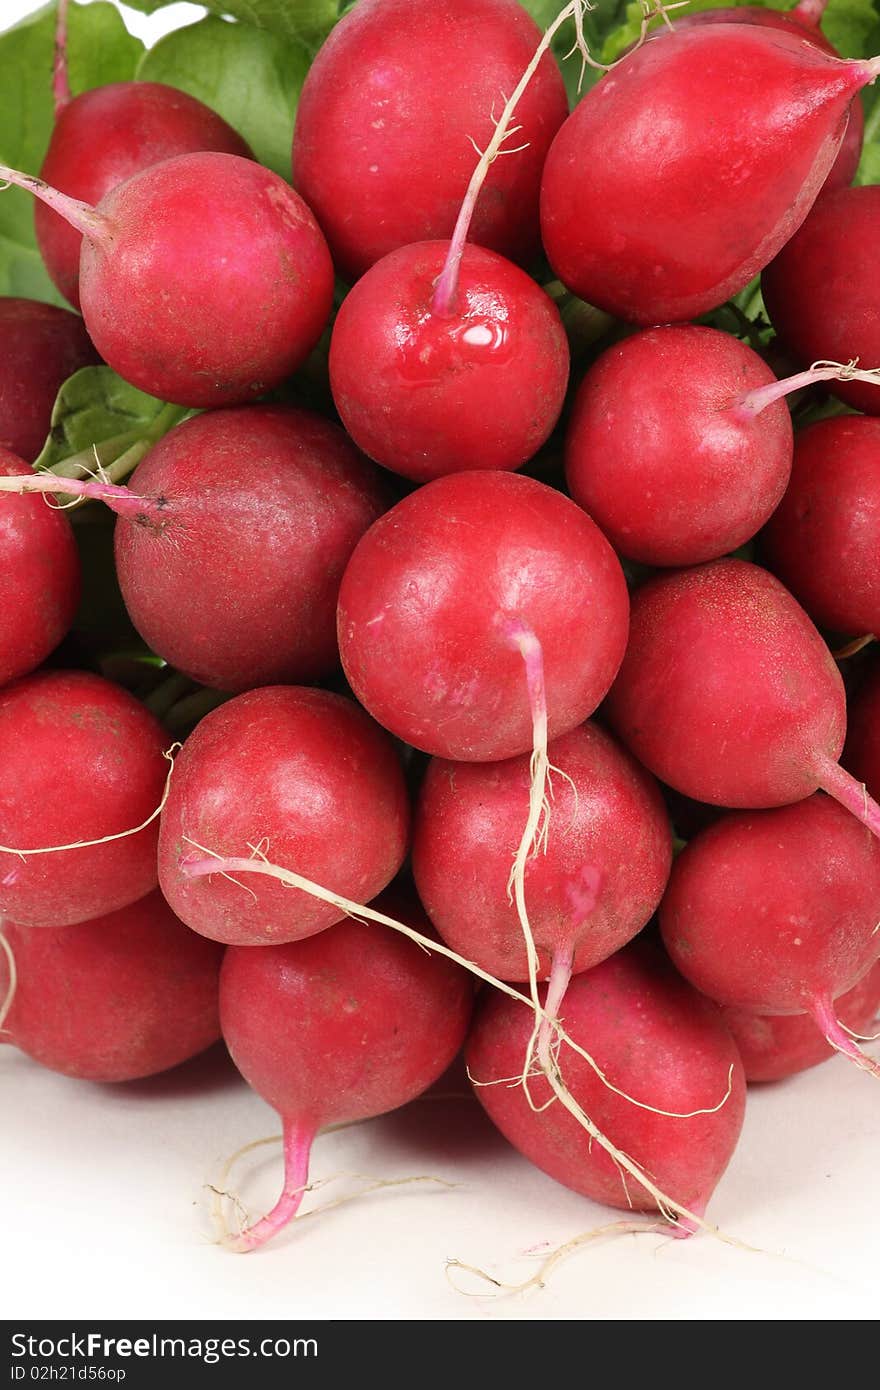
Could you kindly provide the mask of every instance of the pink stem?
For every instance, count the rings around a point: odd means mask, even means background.
[[[818,786],[836,800],[856,817],[876,836],[880,839],[880,806],[868,793],[866,787],[840,766],[829,758],[823,758],[816,769]]]
[[[544,1009],[547,1016],[542,1019],[537,1040],[537,1057],[542,1069],[546,1072],[553,1062],[550,1049],[553,1030],[552,1019],[558,1018],[560,1009],[572,975],[573,953],[571,948],[553,954]]]
[[[148,519],[154,522],[163,518],[167,504],[164,499],[149,499],[136,495],[124,486],[67,478],[52,473],[12,476],[0,476],[0,493],[62,495],[105,502],[117,515],[134,519]]]
[[[880,74],[880,56],[862,62],[855,62],[853,65],[862,70],[864,77],[860,85],[864,86],[872,84]]]
[[[743,394],[732,403],[730,411],[737,419],[747,422],[753,419],[770,405],[792,393],[821,381],[838,380],[866,380],[880,386],[880,374],[874,371],[861,372],[843,364],[830,364],[825,366],[816,366],[787,378]]]
[[[832,1002],[827,999],[816,999],[812,1004],[808,1011],[825,1037],[830,1046],[868,1073],[880,1080],[880,1064],[865,1054],[855,1041],[843,1028],[836,1017]]]
[[[57,9],[52,90],[54,98],[56,118],[71,99],[67,57],[67,20],[68,0],[57,0]]]
[[[47,204],[77,230],[94,242],[106,246],[111,240],[112,226],[108,219],[90,205],[63,194],[36,177],[19,172],[0,164],[0,184],[11,184],[30,192]]]
[[[486,150],[482,153],[474,170],[458,215],[444,266],[435,288],[431,309],[435,316],[449,318],[455,314],[457,305],[460,267],[471,223],[478,198],[491,166],[499,155],[516,154],[516,150],[503,150],[506,140],[520,127],[512,127],[511,123],[517,106],[550,45],[557,30],[573,16],[576,7],[568,3],[546,30],[533,56],[505,106]]]
[[[790,12],[793,17],[804,23],[815,27],[819,26],[827,8],[828,0],[801,0]]]
[[[307,1183],[311,1148],[317,1131],[315,1126],[283,1119],[284,1170],[284,1183],[282,1193],[277,1203],[267,1215],[243,1232],[232,1247],[239,1253],[246,1253],[263,1245],[284,1229],[296,1215],[301,1203]]]

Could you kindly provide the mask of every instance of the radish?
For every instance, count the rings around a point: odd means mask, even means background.
[[[387,885],[400,868],[408,845],[409,805],[400,762],[388,738],[351,700],[321,690],[275,686],[242,694],[207,715],[187,740],[177,760],[168,802],[163,813],[159,846],[160,885],[173,910],[193,929],[216,940],[247,946],[292,941],[320,932],[344,915],[342,911],[268,881],[246,886],[222,872],[198,880],[187,875],[182,864],[199,849],[236,858],[265,848],[360,901],[366,901]]]
[[[845,362],[857,359],[867,368],[880,363],[880,294],[877,289],[876,250],[880,236],[880,186],[838,190],[823,197],[800,229],[764,271],[762,285],[765,303],[775,329],[789,351],[805,363],[817,358],[832,358]],[[858,379],[833,385],[833,394],[857,410],[880,415],[880,390]]]
[[[718,8],[691,13],[677,12],[674,16],[674,29],[717,24],[743,23],[770,27],[805,37],[827,54],[840,56],[819,28],[828,0],[802,0],[790,10],[780,11],[757,5]],[[864,134],[864,112],[860,101],[854,101],[851,106],[845,136],[834,164],[823,186],[822,193],[851,184],[860,160]],[[660,37],[665,31],[661,26],[653,37]]]
[[[415,7],[410,0],[362,0],[333,30],[310,69],[299,102],[293,144],[293,183],[314,211],[326,235],[340,273],[351,281],[389,252],[415,242],[450,237],[471,174],[474,145],[485,147],[493,135],[493,109],[513,90],[540,39],[539,29],[515,0],[448,0],[443,6]],[[542,168],[549,145],[568,113],[564,84],[552,56],[544,56],[518,112],[520,153],[495,165],[473,224],[473,240],[517,261],[528,262],[538,250],[538,194]]]
[[[846,61],[832,57],[796,34],[742,23],[681,30],[639,48],[588,92],[556,136],[545,163],[541,195],[541,224],[545,250],[558,277],[578,296],[624,320],[647,325],[685,320],[715,307],[746,286],[783,246],[807,215],[840,150],[851,100],[880,72],[879,61]],[[833,345],[813,356],[835,356]]]
[[[708,327],[678,326],[639,332],[608,348],[588,370],[577,393],[566,440],[566,477],[572,496],[597,523],[621,555],[654,566],[693,564],[719,557],[751,539],[770,516],[783,495],[790,472],[793,442],[789,413],[781,399],[764,401],[768,388],[778,385],[770,370],[756,352],[731,336]]]
[[[120,183],[149,166],[182,154],[213,150],[246,157],[252,155],[245,141],[218,115],[206,105],[174,87],[145,82],[118,82],[95,88],[72,97],[68,81],[66,51],[66,0],[58,0],[58,26],[54,86],[55,100],[55,126],[40,172],[41,179],[61,192],[86,203],[95,204]],[[79,308],[79,274],[82,233],[49,207],[39,203],[35,206],[35,229],[40,254],[56,287],[75,307]]]
[[[3,597],[4,616],[0,628],[0,686],[35,669],[54,649],[72,626],[81,588],[80,561],[69,520],[57,510],[49,508],[41,497],[0,497],[0,591]],[[0,448],[0,476],[17,476],[26,471],[27,464],[5,449]]]
[[[774,577],[758,566],[730,558],[650,580],[634,595],[629,648],[605,708],[613,728],[635,756],[658,777],[693,799],[728,807],[766,808],[799,801],[821,787],[880,835],[880,809],[837,763],[845,739],[846,713],[843,682],[829,650],[801,607]]]
[[[593,1054],[613,1084],[639,1099],[639,1106],[609,1088],[580,1057],[562,1053],[565,1081],[578,1103],[610,1140],[692,1215],[678,1220],[678,1234],[691,1234],[735,1150],[744,1117],[745,1084],[740,1058],[718,1009],[677,977],[652,941],[638,941],[570,981],[559,1012],[569,1033]],[[531,1105],[522,1088],[508,1084],[519,1073],[531,1023],[527,1011],[489,990],[481,1003],[465,1050],[476,1096],[493,1122],[519,1151],[553,1178],[593,1200],[638,1211],[657,1209],[657,1198],[635,1179],[629,1180],[607,1152],[592,1142],[573,1116],[556,1103],[544,1077],[531,1080]]]
[[[880,530],[880,420],[859,416],[842,416],[817,422],[797,434],[792,477],[783,499],[762,535],[762,554],[769,568],[786,584],[818,625],[845,634],[880,634],[880,576],[877,565]],[[880,375],[876,394],[880,397]]]
[[[732,1033],[743,1061],[747,1082],[765,1082],[778,1081],[815,1066],[834,1055],[834,1050],[817,1029],[813,1020],[808,1015],[763,1015],[732,1007],[721,1009],[725,1020]],[[835,1010],[842,1026],[860,1035],[875,1023],[880,1009],[880,962],[855,986],[836,1001]]]
[[[874,835],[833,800],[819,794],[793,805],[762,812],[742,812],[726,816],[692,840],[676,861],[660,914],[662,935],[673,962],[691,983],[718,1003],[760,1014],[808,1014],[831,1046],[880,1077],[880,1066],[866,1057],[837,1019],[835,1001],[858,983],[880,957],[880,848]]]
[[[489,250],[465,246],[449,306],[440,304],[438,284],[451,247],[449,242],[425,242],[394,251],[369,269],[344,300],[334,326],[330,352],[330,374],[334,400],[347,431],[372,459],[420,484],[448,473],[477,469],[516,469],[529,460],[545,442],[560,415],[568,378],[569,351],[560,315],[552,300],[519,268]]]
[[[273,406],[255,406],[207,413],[182,423],[152,449],[131,478],[131,489],[146,500],[141,510],[127,511],[117,521],[115,544],[118,578],[131,619],[151,649],[198,682],[229,692],[268,684],[315,680],[330,674],[339,663],[334,619],[341,575],[358,539],[385,508],[386,500],[376,469],[360,456],[338,427],[307,411]]]
[[[369,924],[348,920],[309,940],[257,950],[229,947],[221,974],[220,1005],[223,1034],[236,1065],[249,1083],[282,1117],[284,1133],[285,1188],[273,1211],[240,1235],[234,1247],[243,1253],[266,1243],[295,1217],[307,1185],[311,1146],[321,1127],[373,1117],[400,1106],[424,1092],[451,1063],[463,1043],[471,1012],[473,992],[467,975],[448,961],[427,953],[412,942]],[[405,916],[424,929],[428,926],[416,905],[406,904]]]
[[[80,266],[80,298],[86,327],[103,359],[128,382],[161,399],[193,408],[245,402],[276,386],[303,363],[324,329],[332,306],[333,269],[324,238],[305,203],[278,175],[241,156],[221,153],[184,154],[145,169],[107,192],[95,208],[61,193],[37,179],[0,165],[0,178],[31,191],[84,235]]]
[[[0,1041],[9,1042],[52,1071],[91,1081],[120,1082],[153,1075],[179,1064],[205,1049],[220,1038],[218,999],[222,948],[188,931],[175,917],[157,890],[140,901],[101,917],[72,926],[37,930],[7,924],[3,930],[15,964],[15,989]]]
[[[169,768],[163,752],[169,741],[155,718],[129,692],[95,675],[77,671],[46,671],[26,678],[0,691],[0,914],[29,927],[62,927],[101,916],[138,900],[157,885],[157,817]]]
[[[870,795],[876,797],[880,796],[880,672],[874,667],[850,702],[846,745],[841,759],[842,763],[867,789]]]
[[[538,974],[553,979],[562,994],[572,973],[592,968],[635,936],[654,913],[668,879],[671,862],[671,833],[662,800],[652,779],[598,726],[589,722],[550,743],[548,750],[552,773],[552,817],[542,852],[529,861],[524,876],[529,919],[539,958]],[[502,762],[475,765],[432,760],[419,796],[414,832],[413,870],[421,901],[444,940],[458,953],[503,980],[527,981],[529,968],[518,912],[507,894],[514,851],[528,816],[531,775],[529,755]]]
[[[41,452],[50,430],[52,412],[58,392],[63,382],[80,368],[98,363],[99,359],[80,318],[58,307],[21,298],[0,297],[0,446],[30,462]]]
[[[583,722],[603,698],[619,665],[626,644],[628,601],[623,574],[610,546],[588,517],[563,495],[532,479],[500,472],[474,472],[438,478],[399,503],[375,523],[357,545],[342,580],[337,626],[342,663],[356,696],[380,723],[411,745],[438,756],[471,762],[496,761],[533,749],[539,713],[529,691],[540,666],[546,678],[546,724],[552,739]]]

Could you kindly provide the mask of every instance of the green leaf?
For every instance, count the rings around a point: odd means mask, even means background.
[[[187,413],[183,408],[171,407],[125,382],[107,366],[89,366],[77,371],[62,385],[52,411],[50,435],[34,466],[38,470],[52,469],[62,472],[59,466],[82,454],[87,456],[82,462],[107,466],[136,442],[157,438]],[[64,476],[78,475],[79,469],[72,465],[63,469]]]
[[[336,22],[342,7],[338,0],[199,0],[209,11],[218,16],[229,16],[297,43],[313,53]],[[172,0],[125,0],[133,7],[145,13],[154,13]]]
[[[867,57],[876,54],[877,30],[880,20],[880,10],[875,0],[830,0],[822,21],[822,29],[831,44],[845,57]]]
[[[30,174],[39,171],[54,124],[51,79],[56,7],[46,6],[0,36],[0,162]],[[128,33],[117,9],[103,2],[86,6],[72,5],[69,26],[69,73],[73,92],[115,81],[132,79],[143,45]],[[41,264],[33,233],[33,196],[15,188],[0,192],[0,288],[4,292],[63,304]]]
[[[231,24],[211,16],[171,33],[146,52],[139,65],[137,75],[141,79],[166,83],[197,97],[218,112],[247,140],[259,161],[289,180],[291,176],[291,142],[298,97],[308,69],[308,58],[302,47],[247,24]]]

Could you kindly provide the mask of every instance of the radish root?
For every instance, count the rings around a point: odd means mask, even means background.
[[[456,1270],[470,1274],[490,1285],[500,1294],[522,1293],[534,1288],[543,1289],[550,1274],[555,1266],[584,1246],[605,1237],[629,1234],[670,1234],[668,1223],[647,1220],[643,1222],[622,1220],[595,1228],[570,1239],[546,1255],[535,1274],[519,1283],[511,1283],[498,1279],[485,1270],[457,1259],[449,1259],[446,1264],[447,1279],[456,1292],[472,1297],[485,1296],[485,1292],[462,1289],[452,1276],[451,1271]]]
[[[856,358],[845,364],[822,360],[813,363],[808,370],[744,394],[732,403],[731,412],[739,419],[746,421],[753,419],[769,406],[789,394],[822,381],[860,381],[880,386],[880,368],[861,369],[857,366],[860,359]]]
[[[212,1220],[219,1234],[216,1242],[233,1253],[247,1253],[265,1243],[294,1219],[300,1221],[316,1216],[380,1190],[428,1182],[451,1190],[459,1185],[432,1175],[420,1175],[391,1179],[376,1178],[358,1173],[340,1172],[306,1182],[309,1152],[313,1140],[303,1143],[303,1133],[292,1126],[285,1126],[285,1133],[253,1141],[237,1151],[225,1164],[217,1185],[207,1184],[212,1196]],[[227,1187],[234,1166],[246,1155],[261,1147],[282,1142],[285,1147],[285,1184],[282,1198],[268,1215],[252,1225],[241,1197]],[[298,1210],[303,1197],[343,1178],[365,1184],[356,1192],[350,1193],[304,1212]],[[223,1202],[231,1203],[235,1216],[237,1229],[230,1229]],[[347,1123],[328,1127],[322,1134],[350,1127]],[[304,1180],[296,1186],[298,1171]]]
[[[174,757],[182,746],[178,741],[163,752],[163,757],[169,762],[169,767],[160,801],[154,811],[139,826],[92,840],[61,845],[27,848],[11,847],[0,845],[0,854],[16,855],[23,860],[33,856],[97,846],[133,836],[148,828],[161,814],[168,800],[174,768]]]
[[[0,931],[0,949],[5,957],[8,970],[8,983],[5,995],[0,1003],[0,1035],[7,1031],[5,1027],[6,1021],[9,1016],[17,988],[17,968],[14,954],[10,945],[1,928]]]
[[[809,1011],[830,1046],[857,1066],[880,1080],[880,1064],[862,1051],[852,1034],[837,1019],[830,1000],[816,1000]]]

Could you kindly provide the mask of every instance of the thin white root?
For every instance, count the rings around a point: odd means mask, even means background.
[[[6,993],[0,1005],[0,1035],[6,1031],[5,1025],[13,1003],[17,987],[17,969],[14,953],[2,929],[0,929],[0,949],[6,958],[9,977]]]
[[[511,1294],[525,1292],[533,1288],[542,1289],[553,1268],[585,1245],[602,1238],[615,1235],[652,1233],[669,1236],[668,1223],[646,1220],[642,1222],[623,1220],[597,1227],[568,1240],[545,1257],[536,1272],[529,1278],[519,1283],[509,1283],[495,1277],[485,1270],[457,1259],[446,1260],[446,1273],[448,1281],[457,1292],[469,1296],[487,1296],[481,1291],[471,1291],[461,1288],[451,1274],[451,1270],[459,1270],[472,1275],[490,1285],[499,1293]]]
[[[93,840],[54,846],[44,846],[26,849],[0,845],[0,853],[18,856],[23,860],[33,856],[97,846],[133,836],[148,828],[162,813],[167,802],[170,791],[175,756],[182,746],[178,741],[163,752],[163,757],[169,762],[169,768],[166,778],[161,799],[155,810],[139,826]]]

